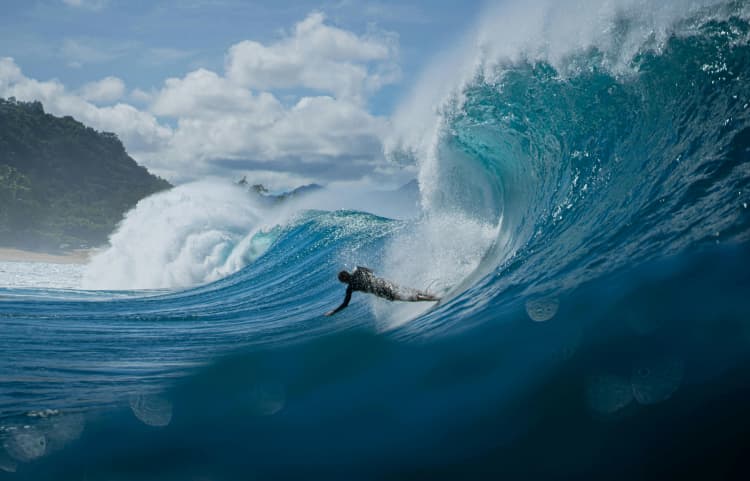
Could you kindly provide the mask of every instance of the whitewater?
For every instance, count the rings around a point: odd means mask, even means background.
[[[394,115],[384,150],[391,161],[416,167],[418,185],[364,193],[334,186],[274,204],[225,181],[205,180],[142,199],[81,274],[80,289],[0,287],[0,475],[15,479],[362,479],[469,478],[620,479],[690,476],[732,479],[744,450],[750,419],[745,413],[750,387],[750,46],[750,5],[746,2],[626,1],[507,2],[487,9],[476,26],[453,49],[435,60]],[[439,305],[396,303],[356,294],[348,308],[330,319],[322,316],[344,298],[335,273],[362,264],[397,283],[441,293]]]

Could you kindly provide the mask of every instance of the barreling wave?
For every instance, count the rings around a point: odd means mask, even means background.
[[[508,284],[534,285],[534,290],[568,288],[623,266],[671,254],[700,242],[744,239],[741,226],[745,176],[742,154],[747,134],[747,6],[742,2],[677,2],[658,4],[631,0],[606,3],[579,1],[572,5],[538,1],[524,7],[503,6],[487,12],[472,41],[463,45],[450,68],[442,64],[441,88],[435,88],[431,70],[417,88],[414,100],[430,107],[426,110],[408,102],[394,120],[395,133],[386,145],[390,157],[418,162],[422,214],[386,244],[374,264],[399,282],[429,284],[451,298],[490,273],[500,274],[492,290]],[[243,269],[271,247],[280,229],[292,226],[309,209],[337,207],[370,210],[377,202],[348,206],[346,201],[330,202],[333,197],[357,198],[340,192],[299,202],[287,209],[267,209],[237,187],[215,183],[188,185],[143,201],[125,220],[111,240],[112,247],[94,259],[84,278],[85,288],[182,288],[214,281]],[[445,75],[456,77],[445,88]],[[522,24],[524,33],[508,27]]]
[[[477,219],[498,225],[497,238],[472,276],[473,282],[490,273],[483,296],[487,300],[509,288],[526,296],[570,289],[599,276],[706,244],[747,241],[748,158],[750,90],[746,79],[750,76],[747,11],[744,2],[716,3],[696,9],[680,3],[657,5],[640,2],[614,2],[602,7],[589,2],[576,3],[574,24],[565,26],[570,5],[531,4],[548,8],[526,12],[543,31],[536,37],[488,39],[487,29],[501,27],[485,22],[474,62],[438,111],[435,128],[410,139],[398,131],[390,145],[394,156],[412,155],[421,163],[420,180],[425,208],[434,217],[458,211]],[[505,27],[514,20],[497,14],[489,17]],[[507,41],[518,50],[496,46],[499,40]],[[413,108],[400,122],[413,122]]]

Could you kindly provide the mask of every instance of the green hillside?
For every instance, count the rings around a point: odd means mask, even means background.
[[[155,192],[171,187],[168,182],[151,174],[130,157],[115,134],[96,131],[68,116],[61,118],[45,113],[41,102],[19,102],[12,98],[8,100],[0,99],[0,246],[30,249],[54,250],[66,245],[77,247],[83,244],[94,245],[103,243],[127,210],[131,208],[141,199]]]

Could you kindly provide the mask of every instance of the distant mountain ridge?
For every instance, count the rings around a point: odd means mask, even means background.
[[[21,102],[11,98],[7,100],[0,99],[0,246],[47,250],[104,243],[123,215],[141,199],[151,194],[172,187],[167,181],[153,175],[129,156],[119,138],[113,133],[96,131],[69,116],[59,117],[46,113],[40,102]]]
[[[273,203],[284,201],[294,197],[314,192],[323,189],[324,187],[315,183],[303,185],[295,188],[289,191],[273,194],[262,184],[250,184],[245,176],[239,181],[235,183],[251,192],[260,196],[260,198]]]

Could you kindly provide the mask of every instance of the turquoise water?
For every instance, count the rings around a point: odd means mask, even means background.
[[[271,231],[263,231],[235,270],[206,269],[198,287],[151,290],[81,291],[46,289],[0,289],[0,435],[3,439],[0,466],[9,479],[112,479],[485,478],[634,478],[687,475],[729,479],[744,448],[750,421],[744,409],[750,389],[750,249],[750,82],[750,30],[743,1],[708,8],[672,21],[663,40],[647,34],[620,70],[610,48],[590,46],[555,60],[523,56],[483,66],[443,108],[431,156],[420,161],[421,214],[396,220],[356,210],[303,210]],[[440,305],[396,306],[357,294],[349,308],[331,318],[321,316],[344,298],[335,272],[359,264],[414,287],[429,287],[446,297]],[[635,19],[616,17],[609,35],[622,41],[633,31]],[[232,272],[212,281],[216,272]]]

